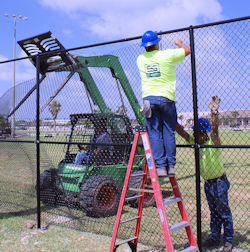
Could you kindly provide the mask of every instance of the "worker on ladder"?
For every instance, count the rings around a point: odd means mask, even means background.
[[[142,96],[144,100],[143,110],[142,111],[146,118],[146,126],[137,126],[133,143],[129,160],[115,223],[109,252],[115,252],[120,245],[127,243],[133,252],[137,252],[137,247],[145,192],[154,194],[154,196],[165,243],[166,251],[171,252],[175,252],[174,248],[171,233],[184,228],[188,239],[189,246],[181,251],[199,252],[191,226],[175,176],[174,169],[176,161],[176,155],[175,132],[177,121],[175,102],[175,65],[183,60],[185,56],[189,55],[191,51],[180,39],[176,39],[175,43],[180,49],[170,49],[163,51],[159,51],[159,42],[161,39],[152,31],[147,31],[142,37],[142,42],[141,46],[145,47],[146,52],[137,58],[137,64],[141,75],[142,87]],[[135,174],[131,174],[139,138],[141,137],[145,154],[145,164],[142,172]],[[134,221],[136,222],[135,233],[126,239],[121,241],[116,241],[118,230],[120,225]],[[171,204],[177,204],[182,221],[171,225],[168,224],[165,206]],[[139,200],[137,212],[136,216],[126,219],[121,219],[125,202],[136,199]],[[173,190],[174,197],[163,200],[158,177],[165,177],[169,177],[171,186]],[[134,188],[129,186],[130,177],[141,177],[140,188]],[[149,175],[152,185],[152,190],[145,187]],[[132,196],[127,196],[127,191],[138,192]]]
[[[168,175],[173,192],[173,197],[163,200],[153,155],[148,133],[145,126],[137,126],[135,129],[135,134],[127,169],[121,196],[114,228],[109,252],[115,252],[120,245],[127,243],[133,252],[137,252],[137,247],[139,236],[140,226],[142,214],[142,210],[144,201],[144,192],[153,193],[155,200],[161,226],[166,249],[167,252],[173,252],[175,251],[171,233],[179,230],[185,228],[186,233],[188,240],[189,246],[185,248],[182,252],[199,252],[199,249],[195,239],[183,200],[175,176],[169,176]],[[141,137],[145,154],[145,162],[143,171],[135,174],[132,171],[136,151],[138,144],[139,137]],[[134,234],[130,234],[129,237],[121,241],[116,241],[119,226],[129,222],[136,222],[135,230]],[[177,204],[182,221],[169,226],[166,211],[165,207],[172,204]],[[123,208],[126,201],[135,200],[139,200],[138,204],[137,215],[129,218],[122,218]],[[129,184],[131,177],[136,177],[141,178],[140,188],[131,187]],[[152,189],[146,188],[147,184],[148,174],[150,177],[152,185]],[[127,195],[127,191],[138,192],[132,196]]]
[[[137,65],[141,76],[142,90],[142,97],[144,101],[143,108],[143,112],[146,118],[146,123],[149,135],[158,176],[164,177],[168,175],[174,175],[174,167],[176,163],[176,153],[175,132],[177,120],[177,116],[175,104],[175,89],[176,81],[175,66],[178,62],[182,62],[185,56],[189,55],[191,52],[189,47],[182,43],[182,41],[178,38],[173,42],[180,48],[176,49],[159,50],[159,41],[161,40],[154,31],[146,31],[142,37],[142,42],[141,46],[145,48],[146,52],[137,58]]]

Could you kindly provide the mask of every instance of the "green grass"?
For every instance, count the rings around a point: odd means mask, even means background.
[[[42,222],[49,223],[51,229],[45,232],[41,232],[37,230],[28,230],[23,227],[24,222],[30,219],[36,221],[36,198],[34,189],[36,178],[36,146],[32,143],[6,143],[0,142],[0,251],[106,251],[108,250],[115,219],[116,216],[98,219],[87,217],[83,211],[63,206],[50,207],[42,205]],[[229,192],[229,201],[233,215],[235,231],[235,246],[245,252],[248,247],[249,242],[247,238],[248,230],[248,205],[249,177],[248,173],[249,161],[249,151],[245,149],[223,149],[223,161],[225,169],[231,183],[231,188]],[[196,235],[196,208],[194,154],[193,150],[189,148],[178,148],[176,170],[177,178],[194,232]],[[150,247],[163,247],[164,245],[156,207],[143,208],[143,215],[139,240]],[[41,170],[56,167],[63,158],[66,150],[64,145],[41,144]],[[223,144],[249,144],[249,131],[225,131],[220,132],[221,139]],[[202,191],[202,231],[205,238],[208,234],[209,228],[209,211],[203,190],[203,179],[201,183]],[[167,207],[167,214],[170,225],[177,222],[179,217],[176,206]],[[181,244],[186,244],[185,233],[178,232],[173,234],[173,240],[177,249],[182,249]],[[123,226],[119,231],[119,238],[128,238],[129,234],[133,233],[134,228],[131,223]],[[128,218],[136,215],[137,210],[125,205],[124,218]],[[96,248],[91,250],[85,240],[94,241],[102,246],[100,250]],[[49,139],[43,138],[41,140],[65,141],[65,137],[58,136]],[[183,140],[177,136],[177,144],[185,144]],[[30,241],[26,244],[22,244],[23,240]],[[86,232],[91,234],[85,236]],[[73,240],[78,241],[73,244]]]
[[[53,225],[49,225],[47,230],[38,229],[37,230],[35,226],[33,229],[27,228],[27,223],[36,223],[33,221],[27,221],[22,218],[10,215],[6,215],[1,219],[0,226],[0,251],[9,252],[17,251],[20,252],[25,252],[30,251],[34,252],[49,251],[79,251],[92,252],[94,251],[99,252],[108,251],[111,241],[111,237],[103,235],[91,233],[84,232],[77,230],[72,229]],[[148,248],[144,245],[140,244],[138,246],[139,251]],[[123,252],[122,247],[116,251]],[[2,217],[1,213],[0,217]]]

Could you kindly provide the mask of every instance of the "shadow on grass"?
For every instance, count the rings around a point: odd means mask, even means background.
[[[238,248],[243,249],[238,251],[249,251],[244,249],[248,249],[249,245],[250,239],[248,239],[249,234],[248,230],[244,236],[244,234],[239,232],[240,231],[235,231],[235,232],[233,240],[233,248],[236,249]],[[223,240],[221,237],[221,241],[220,246],[211,248],[207,248],[203,246],[202,247],[202,251],[205,252],[214,252],[223,251],[221,250],[223,247]],[[202,240],[203,242],[208,238],[209,234],[208,232],[202,232]],[[223,237],[223,234],[222,235]]]
[[[68,202],[61,199],[54,202],[55,201],[48,202],[47,201],[45,205],[41,206],[40,210],[41,214],[43,214],[47,212],[51,212],[51,210],[55,210],[60,212],[62,216],[63,215],[70,216],[72,219],[77,220],[81,222],[81,218],[87,217],[88,218],[98,219],[102,219],[101,217],[97,218],[92,217],[88,217],[86,216],[83,208],[77,203]],[[9,211],[4,213],[0,213],[0,219],[5,219],[14,217],[18,216],[19,217],[36,216],[37,214],[37,207],[31,208],[26,208],[25,210],[25,206],[19,204],[18,206],[16,205],[11,208],[13,209],[9,209]],[[84,214],[79,217],[75,212],[71,211],[74,210],[80,211]],[[14,208],[16,209],[18,207],[23,209],[20,210],[16,210],[15,212]],[[126,209],[125,211],[124,209],[123,214],[127,213]],[[65,206],[65,209],[61,208]],[[8,203],[11,204],[13,203]],[[113,216],[108,216],[111,217]]]
[[[15,216],[23,217],[28,216],[34,215],[37,214],[37,209],[36,207],[34,208],[24,209],[17,211],[12,211],[4,213],[0,213],[0,219],[4,219],[11,218]],[[55,207],[49,206],[42,206],[41,208],[41,212],[50,210],[54,208]]]

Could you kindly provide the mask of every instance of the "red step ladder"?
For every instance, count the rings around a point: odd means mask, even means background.
[[[164,239],[167,252],[174,252],[173,243],[171,237],[171,233],[185,227],[185,229],[190,246],[181,251],[183,252],[200,251],[195,240],[182,198],[175,176],[169,176],[170,182],[174,193],[174,197],[163,200],[154,161],[150,143],[148,134],[145,126],[137,126],[130,156],[127,170],[116,219],[109,252],[115,252],[118,246],[127,243],[133,252],[136,252],[139,235],[140,226],[144,197],[144,192],[148,192],[150,191],[144,188],[149,186],[146,185],[148,169],[152,184],[153,190],[150,190],[151,193],[154,193],[156,204],[159,216]],[[145,153],[145,157],[146,161],[142,173],[134,175],[131,175],[132,168],[137,147],[139,138],[141,136]],[[136,221],[136,226],[134,236],[120,242],[116,242],[118,231],[120,224],[129,222],[130,221]],[[169,226],[167,221],[165,205],[177,203],[182,219],[183,220],[179,223]],[[134,200],[139,199],[137,216],[125,220],[121,220],[121,217],[125,201]],[[134,176],[141,176],[142,178],[141,189],[128,188],[130,177]],[[130,197],[126,197],[127,190],[138,191],[140,194]]]

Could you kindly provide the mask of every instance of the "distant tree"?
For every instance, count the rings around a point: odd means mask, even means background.
[[[70,126],[71,124],[71,122],[69,121],[64,125],[66,126]]]
[[[9,135],[11,134],[11,130],[10,125],[8,121],[7,117],[3,116],[5,115],[0,114],[0,135],[4,134]]]
[[[100,113],[102,112],[98,109],[94,109],[93,112],[96,113]]]
[[[8,121],[7,117],[2,114],[0,114],[0,128],[4,129],[5,128],[9,128],[10,127],[10,123]]]
[[[231,126],[236,126],[237,124],[237,119],[236,119],[239,114],[239,112],[235,110],[231,112],[233,119],[234,117],[233,125]]]
[[[24,120],[18,120],[20,121],[16,121],[16,126],[18,126],[23,125],[28,123]]]
[[[230,121],[230,118],[227,116],[222,116],[220,121],[224,127],[225,126],[228,125]]]
[[[49,104],[49,111],[51,112],[54,122],[54,131],[56,134],[56,120],[59,112],[61,108],[61,104],[59,102],[55,101],[53,101],[53,102]]]
[[[106,112],[102,112],[97,106],[93,111],[93,113],[104,113]],[[107,114],[107,112],[112,112],[112,110],[108,107],[105,109]]]
[[[115,112],[122,115],[126,115],[127,113],[127,108],[125,106],[121,105],[120,105]]]
[[[231,113],[233,117],[233,118],[237,118],[237,117],[239,114],[239,112],[235,110],[231,112]]]
[[[0,127],[2,128],[6,127],[6,120],[4,116],[5,115],[0,114]]]

